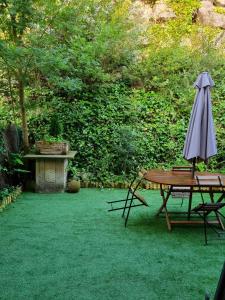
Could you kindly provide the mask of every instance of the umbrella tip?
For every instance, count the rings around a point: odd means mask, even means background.
[[[209,73],[206,71],[203,72],[199,74],[197,79],[194,84],[194,87],[201,88],[209,86],[210,87],[214,86],[214,82],[211,77]]]

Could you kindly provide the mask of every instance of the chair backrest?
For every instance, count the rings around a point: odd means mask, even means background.
[[[143,178],[145,174],[146,172],[147,174],[147,170],[143,168],[140,170],[139,169],[138,176],[141,178]]]
[[[143,196],[140,195],[137,191],[141,184],[145,173],[147,172],[146,170],[142,168],[138,173],[138,174],[132,181],[129,187],[127,196],[128,198],[129,194],[132,194],[132,197],[139,200],[143,205],[148,206],[148,205]]]
[[[128,195],[127,195],[128,197],[129,193],[133,193],[132,194],[136,192],[136,191],[139,187],[143,179],[144,175],[147,171],[146,170],[142,168],[143,169],[139,170],[138,174],[136,175],[135,176],[131,182],[130,182],[128,190]]]
[[[214,188],[219,187],[219,188],[222,187],[222,183],[221,178],[219,175],[196,175],[195,177],[197,181],[199,190],[203,204],[204,202],[205,204],[203,195],[203,191],[206,187],[206,189],[214,187]]]
[[[205,175],[199,176],[201,175],[196,175],[195,177],[199,186],[209,186],[222,187],[222,185],[221,176],[217,175]]]
[[[186,187],[174,186],[172,190],[171,195],[174,198],[189,198],[190,194],[190,187]],[[172,169],[172,171],[177,172],[192,172],[192,166],[174,166]],[[186,191],[187,189],[187,193]]]
[[[191,166],[173,166],[172,171],[181,171],[184,172],[182,171],[187,172],[192,172],[193,167]]]

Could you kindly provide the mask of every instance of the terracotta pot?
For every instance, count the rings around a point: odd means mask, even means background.
[[[73,179],[69,180],[67,187],[69,192],[74,193],[75,193],[79,192],[80,188],[80,181],[78,180]]]

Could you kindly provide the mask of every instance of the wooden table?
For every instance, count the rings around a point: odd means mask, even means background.
[[[67,171],[68,159],[73,159],[77,151],[69,151],[69,153],[65,155],[52,155],[32,154],[28,154],[23,157],[29,159],[33,159],[36,161],[35,172],[35,178],[36,184],[35,188],[36,192],[46,193],[53,192],[62,192],[65,190],[67,181]]]
[[[148,170],[144,175],[144,179],[152,182],[160,184],[160,190],[163,202],[158,212],[159,215],[163,210],[165,213],[167,225],[169,232],[172,228],[172,224],[195,224],[202,223],[202,221],[195,221],[190,219],[191,215],[192,197],[192,193],[200,193],[199,184],[196,178],[192,178],[191,172],[183,171],[168,171],[160,170],[154,169],[156,170]],[[190,188],[189,205],[188,204],[187,220],[171,220],[167,207],[168,200],[169,200],[174,187],[180,187],[180,191],[182,191],[182,187],[184,187],[183,192],[187,192],[186,186]],[[222,201],[225,196],[225,175],[219,174],[215,174],[204,172],[196,172],[195,175],[200,176],[218,175],[221,179],[222,187],[218,188],[218,184],[212,185],[204,185],[204,189],[203,192],[211,194],[210,195],[211,202],[214,202],[214,194],[219,193],[219,199],[216,201]],[[219,217],[217,216],[218,222],[221,226],[223,230],[224,229],[223,225]],[[164,185],[168,186],[167,194],[163,187]]]

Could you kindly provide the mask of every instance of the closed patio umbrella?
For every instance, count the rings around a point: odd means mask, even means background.
[[[195,161],[203,161],[207,162],[208,158],[216,154],[217,154],[216,140],[213,121],[210,88],[215,85],[212,79],[208,72],[202,72],[198,77],[194,85],[197,90],[195,100],[192,109],[190,120],[185,142],[183,153],[184,158],[189,161],[193,163],[193,175],[194,177]]]

